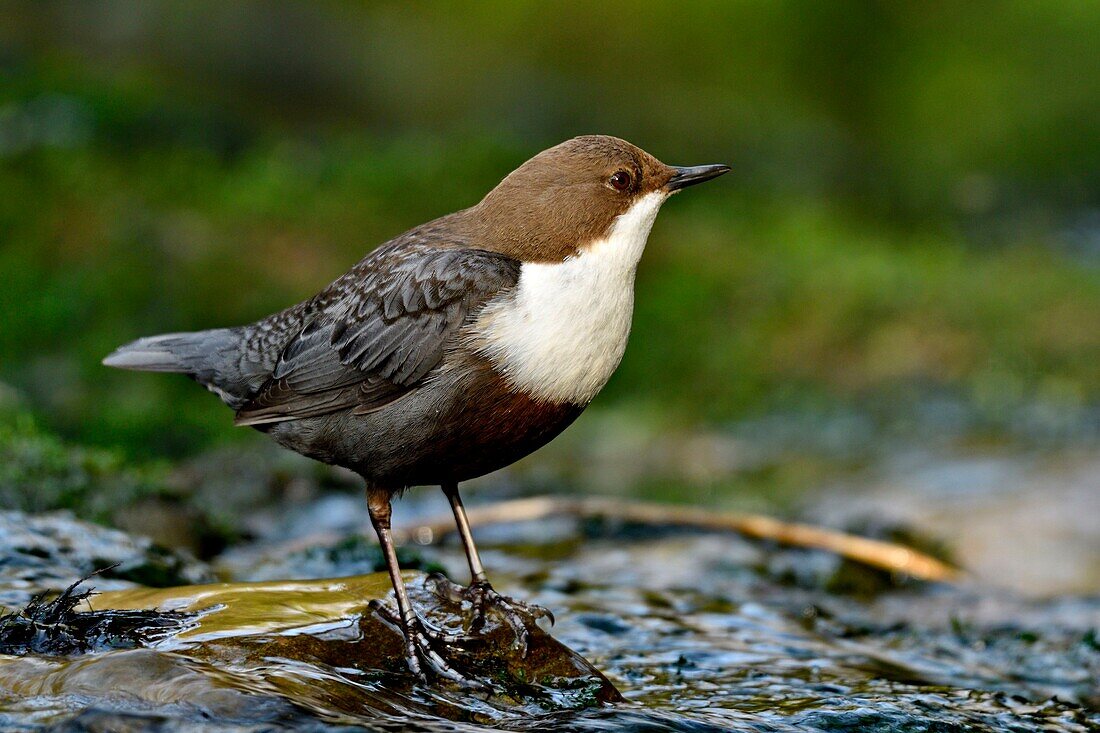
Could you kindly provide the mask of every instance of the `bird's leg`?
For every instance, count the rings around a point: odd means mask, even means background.
[[[402,630],[406,649],[406,661],[411,671],[422,680],[426,680],[422,662],[435,673],[465,686],[480,686],[456,671],[431,645],[432,640],[414,611],[402,578],[391,531],[391,512],[390,491],[379,487],[368,486],[367,495],[369,514],[384,555],[397,602],[399,617],[395,620]],[[383,613],[387,620],[394,621],[391,613]]]
[[[488,585],[487,577],[480,559],[479,553],[474,542],[467,515],[459,493],[457,483],[446,483],[441,488],[448,499],[454,515],[457,527],[469,565],[471,576],[471,586],[481,583]]]
[[[487,611],[492,610],[499,614],[516,635],[516,646],[522,654],[526,653],[528,626],[542,617],[549,617],[553,623],[553,615],[549,610],[536,605],[524,603],[498,593],[494,590],[488,580],[472,535],[469,522],[455,481],[441,486],[450,503],[471,573],[471,583],[461,594],[462,599],[470,601],[473,609],[473,618],[469,629],[476,634],[484,628]]]

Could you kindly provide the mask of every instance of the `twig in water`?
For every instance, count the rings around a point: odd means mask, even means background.
[[[618,521],[658,526],[671,526],[721,532],[735,532],[749,537],[774,541],[784,545],[824,550],[865,565],[929,581],[951,581],[961,577],[959,569],[915,549],[891,542],[872,539],[808,524],[782,521],[765,515],[716,511],[712,509],[644,502],[631,502],[608,498],[535,497],[501,502],[467,509],[471,526],[538,520],[553,516],[570,516],[582,519],[610,518]],[[454,530],[454,520],[449,515],[420,523],[409,532],[417,536],[440,537]]]

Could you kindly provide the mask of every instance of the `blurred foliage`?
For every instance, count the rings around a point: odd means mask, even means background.
[[[18,410],[11,411],[0,405],[0,507],[35,513],[67,509],[83,519],[142,533],[167,546],[186,547],[202,557],[214,556],[240,537],[243,522],[237,506],[219,506],[172,472],[162,460],[136,464],[125,459],[119,450],[72,445],[40,426],[34,417]],[[168,579],[180,577],[177,559],[155,546],[146,553],[145,562],[107,571],[105,577],[121,577],[152,585],[172,584]],[[96,570],[105,569],[111,562],[105,561]]]
[[[204,2],[11,2],[0,7],[0,192],[0,379],[24,393],[40,418],[65,435],[143,455],[178,455],[236,435],[222,405],[182,378],[110,372],[97,363],[111,348],[140,335],[248,322],[314,293],[382,240],[420,222],[470,204],[530,154],[572,135],[596,131],[622,135],[671,163],[730,162],[735,173],[670,201],[657,224],[639,276],[636,325],[624,363],[599,403],[610,408],[629,404],[672,421],[721,423],[776,411],[814,410],[884,398],[900,413],[930,391],[955,393],[995,425],[1012,420],[1021,404],[1040,404],[1052,416],[1088,416],[1100,400],[1100,53],[1100,5],[1072,0],[1042,3],[888,3],[803,0],[679,5],[317,3]]]
[[[110,519],[111,513],[118,505],[127,505],[142,498],[166,493],[164,468],[148,467],[141,470],[127,467],[117,453],[102,449],[71,446],[40,428],[31,417],[24,414],[15,414],[0,422],[0,504],[5,507],[31,512],[59,509],[71,509],[83,517],[102,522]]]

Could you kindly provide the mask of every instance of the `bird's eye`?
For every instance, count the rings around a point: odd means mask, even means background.
[[[611,176],[608,180],[609,185],[617,191],[626,191],[631,185],[631,175],[624,171],[618,171]]]

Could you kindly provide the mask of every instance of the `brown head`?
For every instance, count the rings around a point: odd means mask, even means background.
[[[685,168],[666,165],[641,149],[619,138],[600,135],[588,135],[571,139],[536,155],[510,174],[477,205],[462,214],[481,246],[505,253],[525,262],[560,262],[607,235],[616,220],[642,198],[650,194],[666,196],[685,187],[711,179],[728,171],[728,165],[710,165]]]

